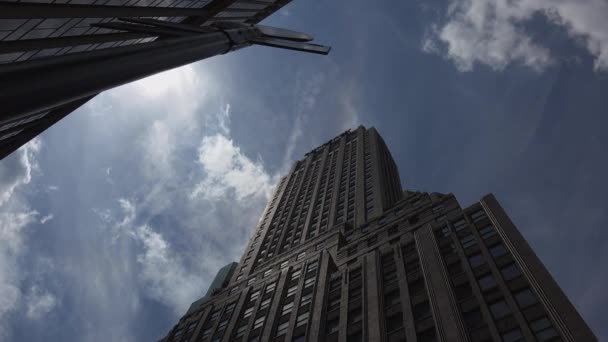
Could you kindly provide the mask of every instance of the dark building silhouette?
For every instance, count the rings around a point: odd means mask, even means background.
[[[379,341],[472,341],[598,341],[594,335],[492,195],[488,195],[467,208],[461,208],[454,195],[402,191],[398,171],[386,145],[375,129],[360,128],[344,133],[312,151],[294,165],[289,174],[280,181],[229,283],[202,304],[192,308],[166,336],[163,341],[331,341],[339,342]]]
[[[255,44],[323,54],[328,54],[329,48],[307,43],[313,38],[305,34],[257,25],[262,20],[285,5],[290,0],[33,0],[19,1],[0,1],[0,160],[88,101],[100,92],[156,73]]]

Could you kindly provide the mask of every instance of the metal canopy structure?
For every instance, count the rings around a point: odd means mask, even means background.
[[[0,63],[0,100],[0,158],[3,158],[102,91],[116,87],[167,70],[255,44],[325,55],[330,51],[328,47],[310,43],[312,36],[303,33],[255,24],[262,18],[279,8],[285,3],[258,0],[202,1],[206,4],[199,8],[161,5],[170,0],[164,0],[154,7],[127,3],[121,5],[109,4],[114,0],[82,4],[80,0],[78,4],[0,2]],[[45,29],[57,22],[66,25],[85,22],[86,27],[75,25],[62,34],[56,34],[57,28]],[[42,30],[53,31],[49,36],[38,37],[29,33]],[[29,25],[29,30],[18,39],[13,39],[19,30]],[[83,34],[71,34],[65,32],[77,32]]]

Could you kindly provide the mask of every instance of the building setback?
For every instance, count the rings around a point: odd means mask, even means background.
[[[382,341],[472,341],[597,341],[597,339],[503,210],[492,194],[463,210],[453,195],[402,191],[397,168],[383,140],[374,128],[360,128],[344,133],[312,151],[294,165],[289,174],[280,181],[229,283],[204,302],[192,306],[162,341],[325,341],[329,342]]]

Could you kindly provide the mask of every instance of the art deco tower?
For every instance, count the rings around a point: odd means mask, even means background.
[[[402,192],[398,171],[386,145],[375,129],[360,128],[346,132],[308,153],[304,159],[295,163],[289,174],[280,181],[239,263],[223,270],[213,284],[224,283],[223,287],[194,303],[186,314],[163,340],[168,341],[316,341],[348,342],[447,341],[596,341],[596,338],[491,194],[466,209],[461,208],[452,194]]]

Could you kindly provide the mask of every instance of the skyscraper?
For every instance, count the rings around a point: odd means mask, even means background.
[[[285,5],[289,0],[39,0],[24,1],[0,1],[0,160],[88,101],[100,92],[147,76],[206,58],[256,44],[322,54],[327,54],[330,48],[308,43],[313,38],[303,33],[255,25]]]
[[[383,341],[472,341],[596,341],[596,338],[493,196],[489,195],[463,210],[453,195],[402,191],[397,168],[386,145],[374,128],[360,128],[346,132],[310,152],[293,166],[289,174],[280,181],[259,222],[229,283],[206,300],[195,302],[188,312],[168,334],[163,341],[330,341],[334,342]]]

